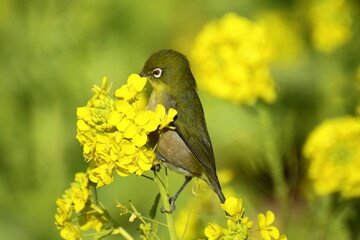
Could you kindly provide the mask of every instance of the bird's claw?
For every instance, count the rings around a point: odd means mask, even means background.
[[[171,213],[176,209],[175,202],[176,199],[172,197],[169,198],[170,210],[165,210],[163,206],[160,210],[162,213]]]
[[[160,164],[156,164],[158,165],[153,165],[151,168],[151,170],[158,172],[159,172],[161,168]]]

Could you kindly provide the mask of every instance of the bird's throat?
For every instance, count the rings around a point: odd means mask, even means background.
[[[150,96],[148,104],[146,109],[151,111],[155,111],[157,104],[160,104],[161,102],[161,98],[160,100],[159,94],[156,94],[156,91],[153,91]]]

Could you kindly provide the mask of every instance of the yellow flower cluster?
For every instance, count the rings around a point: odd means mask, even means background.
[[[347,116],[323,121],[309,136],[304,147],[304,155],[309,159],[310,163],[308,171],[309,176],[312,181],[316,195],[324,195],[336,192],[340,192],[343,196],[348,198],[360,196],[360,176],[359,172],[360,166],[360,117]]]
[[[243,17],[238,16],[233,13],[228,13],[221,19],[207,23],[196,38],[192,51],[192,60],[194,64],[194,69],[200,86],[216,96],[239,104],[252,105],[259,99],[271,104],[276,99],[275,84],[270,74],[268,65],[272,58],[271,44],[268,40],[265,28],[261,24],[253,22]]]
[[[242,200],[234,198],[235,197],[231,197],[226,200],[224,204],[221,204],[221,206],[228,214],[227,219],[228,217],[227,224],[228,228],[226,229],[219,226],[215,224],[210,223],[205,229],[204,233],[209,240],[226,239],[248,239],[248,231],[252,228],[253,222],[249,221],[248,217],[243,217],[244,211],[242,204]]]
[[[116,90],[115,95],[117,99],[113,100],[108,94],[107,83],[107,78],[103,79],[101,87],[95,86],[92,90],[96,93],[88,102],[86,106],[77,108],[77,138],[83,147],[83,153],[86,160],[91,163],[88,170],[90,181],[97,183],[97,187],[109,184],[113,181],[113,169],[121,176],[126,176],[133,172],[139,175],[148,170],[155,164],[157,164],[154,151],[146,146],[148,139],[148,134],[158,129],[162,129],[168,126],[177,113],[175,109],[170,109],[167,115],[164,106],[158,105],[155,112],[140,110],[136,107],[141,92],[143,92],[146,82],[146,78],[143,78],[136,74],[131,74],[128,79],[127,84]]]
[[[227,212],[227,229],[221,227],[216,224],[209,224],[205,229],[205,233],[206,237],[210,240],[229,240],[235,239],[240,240],[245,239],[243,240],[249,239],[249,233],[251,233],[253,225],[253,221],[249,221],[248,217],[244,217],[244,209],[242,205],[242,200],[232,197],[231,197],[226,200],[224,204],[221,204],[222,208]],[[263,214],[258,214],[258,230],[263,240],[270,240],[274,239],[279,240],[285,240],[287,239],[285,235],[281,235],[278,229],[271,224],[274,222],[275,218],[274,214],[270,211],[267,211],[266,216]]]
[[[352,23],[351,14],[351,6],[347,0],[310,0],[310,3],[308,11],[310,21],[312,25],[312,40],[315,47],[318,50],[325,53],[330,53],[335,49],[341,46],[350,40],[351,36],[351,27]]]
[[[60,236],[64,239],[74,240],[75,239],[81,239],[82,234],[81,232],[92,228],[98,232],[102,230],[104,226],[108,221],[103,211],[94,204],[93,204],[89,187],[89,180],[86,173],[77,173],[75,176],[75,182],[71,183],[71,187],[65,191],[62,197],[56,200],[57,208],[57,212],[55,216],[55,222],[60,232]],[[75,217],[72,215],[78,215],[77,221],[74,221]]]

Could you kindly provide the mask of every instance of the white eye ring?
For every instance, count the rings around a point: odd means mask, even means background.
[[[155,68],[152,72],[152,77],[153,75],[156,79],[157,78],[161,77],[162,73],[162,69],[160,68]]]

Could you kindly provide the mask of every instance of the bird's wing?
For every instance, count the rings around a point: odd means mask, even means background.
[[[215,163],[215,159],[209,135],[207,129],[202,107],[199,99],[196,93],[194,95],[188,96],[187,99],[181,99],[188,102],[192,108],[182,109],[180,108],[185,104],[178,105],[174,108],[178,111],[178,116],[174,123],[175,129],[180,136],[197,158],[204,167],[210,176],[209,180],[212,179],[216,179],[217,180]],[[196,113],[198,118],[194,118],[192,114]],[[185,106],[189,106],[187,103]]]
[[[178,113],[174,122],[175,130],[193,153],[205,169],[206,173],[207,181],[219,197],[222,203],[225,202],[225,198],[222,192],[220,184],[216,174],[215,159],[212,146],[208,132],[200,100],[196,92],[190,94],[186,94],[181,97],[181,99],[175,99],[173,96],[167,95],[167,101],[163,102],[167,109],[172,108],[176,109]],[[188,104],[177,104],[182,101]]]

